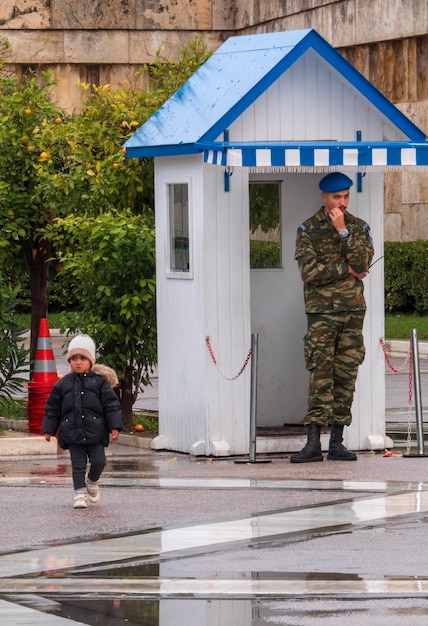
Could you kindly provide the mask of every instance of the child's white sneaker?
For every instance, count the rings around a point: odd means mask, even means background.
[[[87,477],[86,476],[86,481],[87,497],[90,503],[95,503],[99,502],[100,498],[99,488],[98,485],[98,481],[94,482],[92,481]]]
[[[87,508],[87,497],[85,493],[81,492],[76,492],[75,496],[74,497],[74,503],[73,508],[78,509],[83,508]]]

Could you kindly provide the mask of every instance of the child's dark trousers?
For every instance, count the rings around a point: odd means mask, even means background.
[[[74,490],[85,489],[85,481],[87,462],[89,461],[90,465],[88,477],[91,482],[97,482],[106,464],[105,448],[101,443],[87,446],[75,445],[69,445],[72,468],[72,474]]]

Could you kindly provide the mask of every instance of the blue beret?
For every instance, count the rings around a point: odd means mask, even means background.
[[[353,185],[353,181],[349,177],[342,173],[338,172],[332,172],[327,175],[320,180],[319,184],[319,188],[324,192],[328,193],[340,191],[348,189]]]

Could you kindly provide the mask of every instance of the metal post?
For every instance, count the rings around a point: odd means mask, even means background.
[[[416,457],[425,457],[424,450],[423,416],[422,408],[421,393],[420,371],[419,360],[418,340],[417,329],[412,329],[411,335],[412,353],[413,380],[414,388],[416,421],[417,443],[418,454],[414,455],[410,454],[402,455],[407,457],[411,456]]]
[[[256,458],[256,439],[257,417],[257,385],[258,363],[258,334],[252,334],[251,339],[251,383],[250,406],[250,435],[249,458],[250,462],[254,462]]]
[[[257,385],[258,363],[258,334],[251,334],[251,373],[250,406],[250,430],[249,453],[249,457],[248,461],[236,460],[235,463],[271,463],[269,459],[256,460],[256,448],[257,426]]]
[[[424,453],[423,416],[422,412],[421,391],[420,372],[419,359],[418,340],[417,329],[412,329],[412,349],[413,371],[414,383],[415,401],[416,423],[417,433],[418,455],[423,455]]]

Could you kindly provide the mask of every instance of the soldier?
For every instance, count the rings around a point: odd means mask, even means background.
[[[367,275],[374,251],[369,227],[367,223],[347,212],[352,180],[343,173],[335,172],[325,176],[319,183],[323,205],[315,215],[298,227],[295,255],[304,285],[305,310],[308,322],[308,329],[304,339],[305,362],[310,376],[307,413],[303,421],[308,430],[307,443],[301,451],[291,456],[291,462],[296,463],[323,461],[320,441],[321,427],[332,425],[327,459],[345,461],[357,460],[356,454],[346,449],[342,443],[344,426],[348,426],[352,419],[351,410],[359,364],[363,362],[365,354],[362,330],[366,307],[363,280]]]

